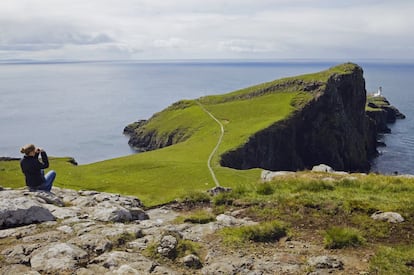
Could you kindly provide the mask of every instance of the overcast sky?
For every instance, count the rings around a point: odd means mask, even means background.
[[[414,0],[408,0],[145,0],[0,0],[0,60],[11,59],[37,59],[41,60],[56,59],[177,59],[230,58],[256,59],[269,58],[273,59],[286,58],[342,58],[353,59],[371,58],[414,59]]]

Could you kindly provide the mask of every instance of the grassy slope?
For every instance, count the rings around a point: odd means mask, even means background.
[[[68,188],[81,189],[89,189],[135,195],[141,198],[146,205],[153,205],[169,201],[181,196],[190,190],[206,190],[214,185],[207,168],[207,160],[210,153],[216,144],[220,134],[218,125],[199,107],[193,99],[176,103],[153,117],[147,127],[155,129],[162,134],[167,134],[177,128],[186,129],[192,136],[184,142],[158,150],[76,167],[69,165],[64,158],[52,160],[51,166],[58,174],[56,185]],[[270,93],[249,98],[250,94],[274,85],[295,80],[326,82],[330,75],[334,73],[347,73],[353,69],[354,65],[344,64],[319,73],[284,79],[258,85],[224,95],[204,97],[198,100],[225,125],[225,133],[223,142],[219,149],[220,153],[241,145],[254,133],[288,116],[294,109],[292,102],[306,102],[312,98],[310,94],[305,95],[296,85],[290,85],[275,93]],[[221,185],[229,187],[258,181],[260,170],[256,169],[241,171],[220,167],[217,154],[214,159],[213,165]],[[24,185],[17,162],[1,162],[0,167],[0,185],[14,187]]]

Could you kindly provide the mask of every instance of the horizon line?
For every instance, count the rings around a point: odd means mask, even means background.
[[[354,63],[362,62],[373,63],[384,63],[407,64],[414,64],[414,59],[390,58],[185,58],[175,59],[173,58],[159,59],[93,59],[89,60],[85,59],[60,59],[0,59],[0,65],[15,64],[54,64],[89,63],[168,63],[205,63],[218,63],[222,62],[235,63],[247,63],[251,62],[264,63],[281,63],[285,62],[294,63],[309,63],[313,62],[324,63],[329,63],[336,62],[345,63],[349,62]]]

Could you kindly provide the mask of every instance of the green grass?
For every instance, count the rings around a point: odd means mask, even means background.
[[[287,229],[286,225],[278,221],[270,221],[268,222],[264,222],[260,224],[247,226],[235,227],[223,228],[220,232],[220,234],[223,238],[224,243],[231,245],[238,245],[252,241],[253,242],[274,242],[287,235]]]
[[[204,210],[200,209],[202,210],[197,210],[190,213],[184,216],[181,216],[177,218],[177,222],[179,223],[186,222],[196,224],[206,224],[212,222],[216,220],[216,216],[212,213],[208,211]]]
[[[269,183],[262,183],[257,185],[257,189],[256,190],[257,194],[262,195],[270,195],[274,193],[275,191],[274,186]]]
[[[385,97],[381,96],[369,96],[368,94],[366,104],[366,111],[371,111],[371,112],[376,111],[380,111],[384,110],[381,108],[386,107],[391,105],[387,102]],[[370,103],[376,104],[377,108],[374,108],[367,105]]]
[[[365,241],[360,232],[356,229],[352,228],[332,227],[326,231],[324,240],[325,244],[325,248],[334,249],[338,249],[348,247],[356,247],[362,245]]]
[[[384,246],[380,247],[370,263],[370,274],[387,275],[413,274],[414,274],[414,246],[412,245],[410,246],[392,247],[388,247]]]
[[[211,201],[211,197],[207,192],[203,191],[189,191],[178,201],[189,204],[208,203]]]

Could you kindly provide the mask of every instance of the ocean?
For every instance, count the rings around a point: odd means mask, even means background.
[[[210,60],[196,61],[105,62],[37,63],[0,63],[0,156],[20,157],[19,148],[26,143],[33,143],[43,148],[52,156],[71,156],[81,165],[136,153],[127,144],[128,138],[123,135],[123,129],[127,124],[142,119],[148,119],[153,114],[182,99],[192,99],[207,95],[225,93],[260,83],[284,77],[319,71],[343,62],[337,61],[292,60],[284,61],[242,61]],[[382,137],[387,146],[379,148],[381,155],[373,161],[372,172],[387,173],[414,174],[414,122],[414,94],[412,90],[414,86],[414,64],[388,61],[352,61],[363,67],[367,91],[373,92],[382,85],[384,96],[408,118],[389,126],[393,132]]]

